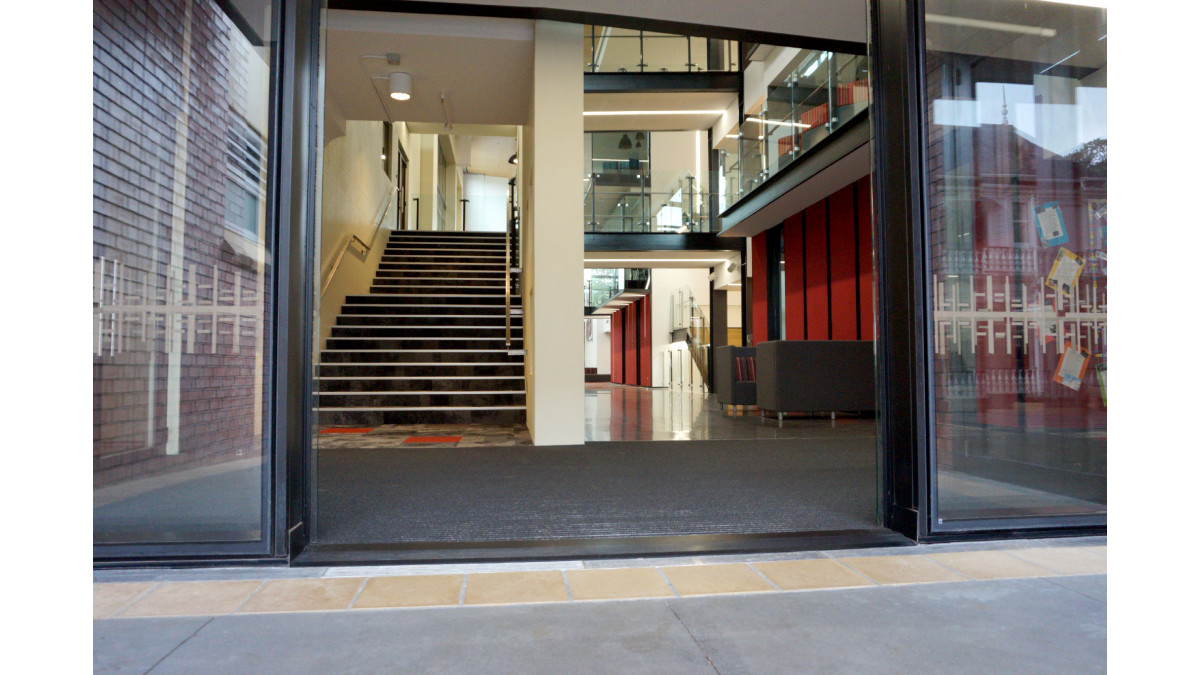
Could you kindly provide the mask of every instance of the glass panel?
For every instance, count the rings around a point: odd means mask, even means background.
[[[162,0],[150,3],[96,0],[94,7],[93,425],[94,543],[121,544],[258,541],[263,538],[263,469],[269,377],[272,236],[267,224],[268,95],[272,44],[269,2],[218,3],[211,0]]]
[[[584,43],[583,56],[586,72],[670,72],[737,71],[736,42],[717,40],[711,41],[706,38],[591,25],[584,26]],[[710,62],[709,53],[710,42],[717,47],[715,57]]]
[[[1106,218],[1106,11],[1043,2],[931,0],[927,1],[927,153],[933,311],[933,371],[936,430],[937,502],[939,521],[1106,512],[1107,223]]]
[[[584,214],[586,232],[680,233],[712,231],[713,219],[709,216],[711,195],[705,184],[707,157],[703,152],[703,141],[698,132],[661,132],[626,131],[622,132],[589,132],[585,134]],[[651,157],[652,136],[663,139],[657,160]]]
[[[869,104],[869,82],[866,56],[809,50],[792,50],[791,62],[766,85],[766,98],[760,111],[746,115],[739,129],[733,132],[717,147],[721,151],[724,189],[720,202],[723,211],[773,176],[786,168],[845,123],[866,110]]]

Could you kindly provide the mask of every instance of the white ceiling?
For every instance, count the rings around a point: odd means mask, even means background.
[[[330,10],[326,54],[326,96],[347,119],[441,123],[445,121],[440,95],[445,94],[451,124],[519,125],[528,123],[532,84],[533,22],[523,20]],[[413,78],[412,99],[403,102],[390,99],[386,78],[393,71],[408,72]],[[395,52],[402,58],[399,66],[391,65],[381,56]]]
[[[470,162],[467,170],[472,173],[508,178],[516,176],[517,165],[511,164],[507,161],[517,150],[516,139],[511,137],[483,136],[470,138],[471,147]]]
[[[737,94],[729,92],[691,92],[687,93],[622,93],[584,94],[584,112],[636,111],[705,111],[703,114],[653,115],[584,115],[584,131],[613,131],[635,129],[648,131],[707,130],[713,126],[726,108],[736,101]]]

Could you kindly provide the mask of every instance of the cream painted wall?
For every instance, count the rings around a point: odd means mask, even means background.
[[[670,336],[672,324],[671,307],[671,299],[679,289],[685,289],[685,297],[689,288],[705,315],[711,322],[711,312],[709,306],[708,284],[709,272],[708,268],[683,268],[679,269],[659,268],[651,270],[651,339],[652,387],[668,386],[663,361],[663,352],[670,350]],[[696,384],[700,382],[700,374],[697,369],[693,374]]]
[[[375,121],[338,120],[334,128],[343,133],[326,144],[323,153],[319,264],[318,284],[324,284],[347,242],[355,235],[372,246],[370,253],[362,257],[351,248],[346,251],[332,279],[320,298],[319,321],[321,341],[327,338],[347,295],[368,293],[384,246],[378,241],[386,239],[387,233],[395,222],[395,192],[391,178],[384,171],[380,156],[383,143],[383,123]],[[382,218],[385,225],[376,233],[376,227]]]
[[[526,287],[528,291],[526,310],[527,385],[528,423],[534,445],[571,445],[584,443],[584,355],[574,317],[580,316],[580,282],[583,278],[583,230],[577,224],[583,222],[583,206],[579,194],[579,167],[583,165],[582,144],[577,141],[583,136],[583,69],[578,66],[583,37],[582,25],[537,21],[535,25],[532,107],[532,124],[524,136],[531,142],[519,162],[527,180],[523,200],[533,207],[523,210],[522,234],[526,247]]]
[[[436,173],[438,165],[438,144],[436,135],[420,134],[420,171],[418,175],[418,190],[414,196],[419,198],[418,216],[418,230],[433,230],[435,225],[438,206],[437,199],[437,178]]]

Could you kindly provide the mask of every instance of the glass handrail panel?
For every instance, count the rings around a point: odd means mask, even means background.
[[[747,115],[738,129],[717,145],[720,159],[721,189],[720,210],[724,212],[772,177],[786,169],[844,124],[866,110],[869,104],[869,85],[866,56],[813,50],[799,50],[794,59],[795,66],[782,72],[767,84],[764,103],[757,112]]]

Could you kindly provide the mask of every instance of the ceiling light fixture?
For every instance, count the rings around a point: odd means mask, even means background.
[[[655,110],[653,111],[584,111],[583,116],[625,116],[648,115],[721,115],[725,110]]]
[[[519,164],[518,163],[518,157],[516,153],[515,153],[508,159],[508,163],[515,165]]]
[[[390,73],[388,77],[389,85],[390,97],[396,100],[403,101],[411,99],[412,89],[412,76],[406,72],[399,71]]]

